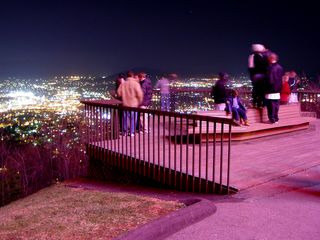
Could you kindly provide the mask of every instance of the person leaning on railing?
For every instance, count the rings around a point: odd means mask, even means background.
[[[117,91],[118,96],[122,98],[122,105],[126,107],[139,107],[143,100],[143,92],[141,88],[140,83],[135,79],[134,74],[135,73],[129,72],[128,72],[126,81],[125,82],[121,83]],[[124,111],[123,114],[123,135],[127,134],[131,136],[134,136],[135,130],[135,123],[137,123],[137,112],[131,111]],[[129,129],[129,124],[130,126],[130,132]]]
[[[140,106],[140,108],[147,109],[151,106],[152,94],[152,85],[151,81],[147,76],[147,74],[142,72],[143,73],[138,74],[138,77],[140,82],[141,88],[143,92],[143,100]],[[140,113],[140,122],[137,124],[139,124],[138,128],[147,133],[150,129],[149,130],[148,114],[146,114]]]

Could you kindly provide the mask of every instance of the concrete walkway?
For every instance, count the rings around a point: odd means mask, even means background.
[[[231,199],[215,202],[217,208],[217,212],[209,217],[174,234],[167,238],[169,240],[178,240],[182,239],[187,240],[204,239],[234,240],[232,239],[243,240],[255,239],[258,240],[267,240],[282,239],[299,240],[303,239],[310,240],[320,240],[320,166],[317,166],[301,172],[240,192]]]

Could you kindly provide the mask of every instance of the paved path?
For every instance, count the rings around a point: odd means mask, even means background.
[[[320,223],[319,219],[320,207],[320,166],[318,166],[259,186],[244,191],[234,196],[232,200],[214,201],[218,211],[213,215],[170,236],[166,240],[199,240],[215,239],[224,240],[247,240],[251,239],[260,240],[281,240],[299,240],[303,239],[310,240],[316,240],[320,239]]]

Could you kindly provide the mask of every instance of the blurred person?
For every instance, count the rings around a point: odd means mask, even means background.
[[[268,66],[269,66],[268,60],[268,56],[270,52],[264,45],[260,44],[252,44],[251,48],[252,50],[252,55],[251,53],[248,59],[248,68],[250,77],[252,84],[252,101],[253,107],[255,107],[259,108],[264,107],[264,84],[266,80]]]
[[[162,76],[157,82],[155,88],[156,88],[160,89],[160,93],[161,109],[163,111],[170,111],[170,83],[168,78],[164,76]]]
[[[117,76],[117,79],[115,81],[115,90],[109,91],[111,92],[111,96],[119,100],[121,100],[121,97],[118,96],[117,91],[119,87],[121,84],[122,83],[125,81],[125,75],[121,73]]]
[[[282,80],[282,86],[280,94],[280,104],[283,105],[288,104],[289,100],[289,99],[291,92],[289,84],[289,72],[286,72],[283,77]]]
[[[265,94],[268,116],[268,118],[271,124],[278,123],[279,119],[278,115],[280,102],[280,94],[282,86],[282,79],[284,75],[284,72],[282,67],[278,62],[278,57],[275,53],[271,53],[268,57],[269,64],[266,81],[265,88]]]
[[[118,95],[122,98],[122,105],[126,107],[136,107],[136,108],[140,106],[143,100],[143,92],[141,88],[141,85],[136,81],[134,73],[130,71],[130,72],[127,73],[127,77],[125,81],[121,83],[117,91]],[[133,136],[134,136],[135,130],[135,125],[137,122],[137,112],[135,111],[129,111],[127,110],[123,112],[123,134],[127,134]],[[130,132],[129,129],[129,124],[130,126]]]
[[[227,114],[232,114],[232,117],[238,126],[242,124],[246,126],[249,126],[249,124],[246,113],[246,109],[242,103],[240,99],[239,94],[237,90],[232,90],[231,95],[231,96],[227,98],[226,105],[226,110]]]
[[[290,87],[291,93],[289,99],[289,103],[297,103],[298,101],[298,92],[297,94],[298,85],[300,82],[300,81],[295,71],[291,70],[292,71],[288,72],[289,79],[288,82]]]
[[[211,92],[211,96],[214,100],[215,106],[215,110],[220,110],[224,111],[226,108],[226,104],[227,92],[226,85],[229,77],[227,73],[220,72],[219,75],[219,79],[214,86],[212,86]]]
[[[143,73],[138,74],[138,77],[140,82],[141,88],[143,92],[143,100],[140,106],[140,108],[147,109],[151,106],[152,94],[152,84],[150,79],[148,78],[146,73],[142,72]],[[148,118],[148,114],[146,114],[140,113],[140,120],[139,129],[141,129],[145,132],[149,132],[149,125]]]

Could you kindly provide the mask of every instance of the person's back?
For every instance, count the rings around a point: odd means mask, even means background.
[[[169,94],[170,92],[170,84],[168,79],[164,77],[163,77],[159,79],[156,85],[157,86],[155,87],[160,89],[160,93],[163,94]]]
[[[161,77],[158,81],[155,87],[160,89],[161,101],[161,110],[166,111],[170,111],[170,107],[171,103],[170,98],[170,84],[169,80],[165,77]]]
[[[281,92],[282,84],[282,79],[284,75],[284,72],[282,66],[277,62],[275,62],[270,65],[268,69],[268,75],[267,80],[265,86],[265,91],[267,94],[272,93],[279,93]]]
[[[217,81],[213,88],[212,95],[216,104],[225,103],[227,95],[226,94],[225,80],[221,79]]]
[[[140,85],[136,80],[136,79],[132,77],[128,77],[119,87],[117,92],[119,96],[123,97],[122,98],[123,106],[132,107],[139,107],[143,100],[143,93]]]
[[[219,79],[216,83],[212,88],[211,95],[214,100],[216,110],[225,110],[225,104],[227,96],[226,84],[228,79],[228,74],[224,73],[219,73]]]

